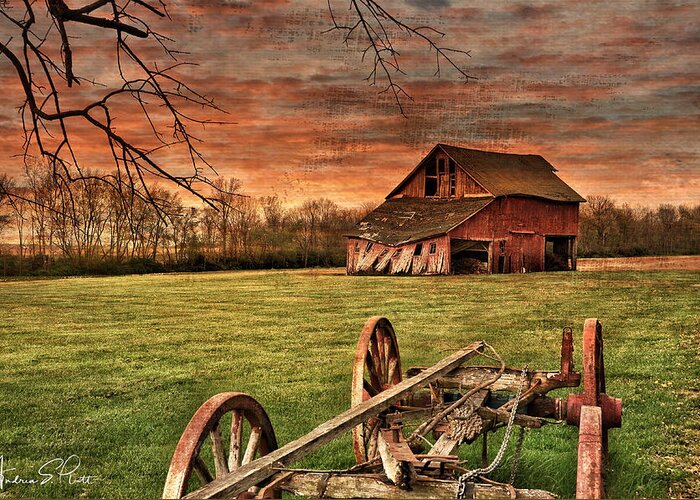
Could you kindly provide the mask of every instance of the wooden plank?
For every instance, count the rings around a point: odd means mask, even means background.
[[[428,257],[428,247],[426,242],[424,242],[422,251],[421,255],[413,257],[412,270],[412,274],[416,275],[421,273],[425,270]]]
[[[416,479],[416,475],[414,464],[417,460],[405,441],[401,440],[395,442],[391,442],[393,430],[389,429],[382,429],[378,436],[377,445],[381,458],[384,471],[386,475],[395,485],[404,490],[410,490]]]
[[[358,262],[356,270],[362,272],[370,270],[374,264],[379,254],[383,248],[381,244],[373,243],[372,247],[369,252],[364,253]],[[366,242],[364,242],[366,248]]]
[[[404,398],[418,389],[424,387],[457,367],[483,350],[484,346],[483,342],[476,342],[445,358],[430,368],[423,371],[415,376],[405,380],[370,399],[353,407],[332,419],[322,424],[304,436],[224,476],[189,494],[184,498],[211,498],[216,496],[229,495],[235,496],[273,475],[275,471],[273,467],[289,465],[307,455],[353,427],[391,407],[393,403]]]
[[[441,387],[448,388],[452,388],[471,389],[493,378],[498,371],[498,367],[459,367],[437,380]],[[488,390],[497,391],[502,391],[517,392],[521,382],[521,376],[522,370],[518,369],[506,368],[504,372],[499,379],[490,386]],[[407,372],[407,376],[413,376],[426,368],[422,367],[411,367]],[[529,376],[525,388],[529,387],[530,383]],[[543,372],[544,376],[550,372]],[[551,372],[555,374],[559,372]]]
[[[460,443],[458,438],[449,437],[447,432],[441,434],[439,438],[431,448],[426,454],[429,455],[452,455],[458,448]]]
[[[410,272],[411,265],[413,260],[413,254],[415,250],[415,244],[409,244],[403,246],[401,255],[392,263],[390,274],[406,273]]]
[[[389,265],[390,262],[395,249],[386,247],[381,251],[387,250],[383,257],[381,256],[382,254],[380,252],[375,269],[378,272],[384,272]]]
[[[468,367],[459,367],[439,379],[438,382],[441,387],[446,388],[471,389],[494,377],[498,371],[498,367],[488,367],[470,366]],[[543,389],[550,390],[561,387],[573,387],[578,386],[578,382],[574,379],[570,382],[563,381],[559,382],[557,378],[559,371],[528,371],[524,391],[536,384],[540,385]],[[498,391],[517,392],[521,382],[522,370],[507,367],[501,377],[488,388],[492,391]],[[425,369],[424,367],[410,367],[405,374],[410,377]]]
[[[392,484],[386,482],[386,478],[373,474],[341,474],[311,473],[305,472],[293,475],[279,484],[279,488],[298,496],[330,498],[401,499],[454,499],[457,487],[457,481],[432,479],[420,477],[418,481],[412,485],[412,491],[403,490]],[[467,489],[468,498],[480,499],[495,498],[511,498],[509,488],[505,485],[470,483]],[[552,493],[542,490],[514,489],[517,498],[550,499],[556,498]]]
[[[495,421],[499,421],[503,423],[508,423],[510,416],[510,411],[505,411],[501,410],[499,411],[486,407],[482,407],[477,410],[477,413],[484,419]],[[522,427],[533,428],[540,428],[548,422],[540,418],[516,413],[514,420],[514,423]]]

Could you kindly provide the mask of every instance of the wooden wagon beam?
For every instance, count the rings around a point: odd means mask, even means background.
[[[226,495],[236,496],[240,493],[274,475],[276,466],[286,466],[307,455],[351,428],[388,409],[397,401],[403,399],[416,390],[426,386],[462,364],[483,350],[484,342],[476,342],[449,356],[413,377],[405,380],[370,399],[357,405],[319,426],[304,436],[220,478],[189,494],[184,498],[210,498]]]
[[[411,490],[405,490],[389,483],[378,474],[332,474],[320,473],[303,473],[293,474],[279,484],[279,488],[298,496],[341,499],[350,498],[399,499],[454,499],[457,486],[457,481],[430,479],[421,476],[412,486]],[[507,486],[503,485],[471,483],[467,489],[468,498],[478,499],[499,498],[511,498],[511,492]],[[552,494],[543,490],[513,489],[516,498],[551,499],[557,498]]]
[[[490,379],[498,372],[498,367],[484,367],[471,366],[467,367],[459,367],[439,378],[440,387],[449,388],[470,389],[478,386]],[[563,378],[560,371],[548,371],[538,370],[528,372],[525,389],[535,384],[540,384],[540,391],[548,391],[563,387],[577,387],[580,383],[580,374],[574,372]],[[507,367],[499,379],[488,388],[492,391],[502,391],[517,392],[521,384],[522,370]],[[422,367],[411,367],[406,372],[408,376],[413,376],[426,368]]]

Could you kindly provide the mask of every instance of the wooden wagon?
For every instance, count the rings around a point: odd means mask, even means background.
[[[298,439],[279,448],[272,425],[263,407],[249,395],[233,392],[218,394],[204,403],[190,420],[173,454],[163,493],[163,498],[276,498],[283,492],[304,496],[337,498],[554,498],[548,491],[516,488],[512,485],[520,453],[523,430],[562,421],[579,426],[577,498],[603,498],[608,429],[621,426],[622,400],[606,396],[601,325],[596,319],[587,319],[583,331],[583,392],[564,399],[546,396],[552,389],[579,387],[582,378],[573,365],[573,334],[570,327],[563,330],[559,371],[547,371],[508,367],[495,350],[484,342],[475,342],[429,367],[414,367],[402,373],[397,338],[388,319],[374,316],[366,322],[359,341],[354,362],[350,409],[324,423]],[[319,471],[290,468],[294,463],[347,431],[351,431],[357,465],[345,470]],[[502,484],[487,477],[500,464],[514,428],[520,428],[510,481]],[[478,468],[459,457],[459,447],[481,440],[482,458]],[[504,437],[492,462],[488,460],[488,434],[505,427]],[[490,367],[470,364],[480,358],[490,358]]]

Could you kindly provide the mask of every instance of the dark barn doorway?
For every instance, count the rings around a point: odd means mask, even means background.
[[[545,271],[566,271],[575,269],[574,245],[575,237],[571,236],[547,236],[545,240]]]
[[[488,272],[489,256],[489,242],[457,239],[450,239],[451,261],[451,270],[452,274],[480,274]]]

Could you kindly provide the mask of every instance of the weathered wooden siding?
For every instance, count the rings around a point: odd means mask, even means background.
[[[443,236],[431,239],[407,244],[396,247],[374,243],[367,252],[367,240],[349,238],[347,246],[347,263],[346,270],[348,274],[366,273],[371,274],[377,273],[382,274],[450,274],[450,264],[449,237]],[[416,247],[420,243],[422,247],[421,255],[415,255]],[[435,252],[431,255],[430,250],[431,244],[435,244]]]
[[[437,152],[423,162],[420,168],[409,178],[404,186],[390,198],[412,197],[425,198],[425,166],[428,162],[435,164],[438,158],[443,158],[449,168],[449,158],[443,152]],[[476,181],[457,165],[455,165],[455,176],[456,180],[455,191],[455,195],[451,196],[448,189],[449,183],[445,185],[443,180],[441,180],[441,189],[437,196],[442,197],[462,197],[472,195],[489,195],[489,192],[484,189],[476,183]]]
[[[399,192],[395,193],[391,198],[412,197],[417,197],[421,198],[424,197],[425,177],[425,168],[422,167],[416,171]]]
[[[531,198],[499,198],[449,233],[454,238],[481,240],[492,240],[500,238],[510,238],[510,231],[532,231],[541,235],[568,235],[575,236],[578,231],[578,203],[563,203]]]
[[[579,214],[578,203],[563,203],[531,198],[521,198],[510,197],[498,199],[450,232],[450,237],[470,240],[493,241],[491,261],[491,272],[498,272],[499,257],[503,256],[504,272],[531,272],[544,271],[545,237],[554,235],[573,236],[577,235]]]
[[[476,181],[463,170],[458,167],[456,171],[457,175],[456,177],[457,183],[456,187],[457,193],[457,197],[461,197],[471,195],[489,195],[489,192],[476,183]]]

